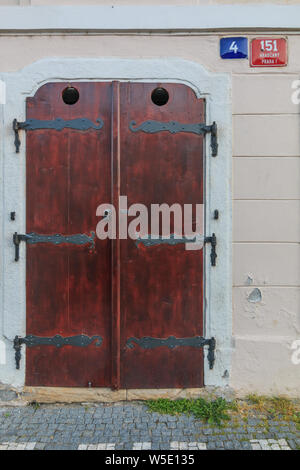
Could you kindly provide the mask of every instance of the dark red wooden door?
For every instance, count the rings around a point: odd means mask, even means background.
[[[171,349],[167,344],[147,349],[145,340],[139,344],[127,342],[131,338],[141,339],[147,337],[167,340],[171,336],[183,339],[203,335],[203,262],[202,251],[187,251],[184,244],[172,245],[165,244],[146,246],[128,239],[120,241],[121,254],[120,261],[121,360],[121,388],[198,387],[203,385],[203,349],[183,345]],[[166,123],[170,121],[185,124],[204,122],[204,101],[197,99],[194,93],[189,87],[179,84],[138,84],[122,83],[120,94],[121,100],[120,159],[121,193],[128,196],[128,206],[136,202],[145,204],[150,212],[151,204],[194,204],[203,204],[203,136],[184,132],[172,133],[165,131],[154,133],[132,132],[127,124],[134,120],[134,129],[151,120]],[[163,85],[169,94],[169,100],[166,105],[159,106],[154,104],[151,99],[152,90]]]
[[[46,128],[27,132],[27,232],[39,236],[50,236],[49,241],[36,238],[36,242],[27,244],[27,335],[49,339],[50,343],[27,348],[26,381],[27,385],[52,386],[109,386],[116,388],[194,387],[203,385],[203,348],[189,346],[185,339],[203,335],[203,250],[187,251],[184,244],[160,244],[148,246],[133,240],[99,240],[94,235],[97,223],[96,208],[101,203],[114,203],[117,210],[119,195],[128,196],[128,204],[143,203],[150,210],[151,204],[203,204],[203,137],[189,132],[172,133],[165,131],[152,133],[134,130],[148,120],[164,123],[171,121],[187,124],[204,122],[204,100],[198,100],[190,87],[178,84],[163,84],[170,98],[163,107],[151,101],[151,91],[162,84],[124,83],[79,83],[73,84],[78,89],[80,98],[76,104],[66,105],[60,95],[67,84],[55,83],[44,85],[27,103],[27,119],[37,119],[45,122],[60,119],[71,124],[61,130]],[[72,128],[76,118],[90,121],[87,129]],[[154,347],[144,347],[145,337],[162,341]],[[182,340],[182,345],[170,348],[170,336]],[[104,127],[98,126],[100,119]]]
[[[101,241],[94,237],[94,246],[89,240],[86,244],[74,243],[27,243],[27,334],[50,338],[59,335],[65,338],[84,334],[89,338],[95,335],[103,339],[101,346],[97,346],[97,339],[85,347],[66,345],[61,347],[44,345],[27,348],[26,381],[27,385],[61,386],[111,386],[111,261],[110,244],[108,240]],[[96,209],[99,203],[109,201],[111,192],[111,142],[111,111],[112,89],[110,83],[75,83],[81,97],[74,105],[67,105],[62,99],[62,92],[68,84],[52,83],[41,87],[33,98],[27,100],[27,119],[40,119],[45,126],[45,121],[59,119],[67,121],[79,118],[89,119],[96,127],[98,118],[104,120],[102,129],[79,130],[70,128],[33,130],[27,132],[27,233],[70,236],[82,234],[92,238],[97,224]]]

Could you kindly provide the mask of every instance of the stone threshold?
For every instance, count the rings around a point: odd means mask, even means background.
[[[126,390],[124,389],[115,391],[108,388],[79,388],[57,387],[31,387],[25,386],[19,396],[22,401],[44,403],[94,403],[98,402],[107,403],[111,403],[123,401],[140,400],[144,400],[162,398],[178,399],[179,398],[196,398],[204,395],[204,388],[172,389],[134,389]]]
[[[95,403],[99,402],[106,403],[111,403],[123,401],[144,400],[163,398],[175,399],[184,398],[193,399],[201,397],[208,398],[215,398],[219,396],[229,399],[233,399],[233,391],[228,388],[224,389],[217,387],[189,388],[165,389],[126,389],[114,391],[109,388],[78,388],[56,387],[31,387],[25,386],[19,396],[21,400],[26,402],[49,403]]]
[[[49,404],[54,403],[113,403],[125,401],[136,401],[162,398],[177,399],[182,398],[193,399],[201,397],[205,398],[214,399],[221,396],[227,399],[233,399],[234,395],[233,390],[228,387],[223,388],[210,386],[201,388],[152,389],[124,389],[115,391],[109,388],[89,388],[55,387],[37,387],[25,386],[19,389],[13,389],[9,387],[0,387],[0,406],[25,406],[33,402]]]

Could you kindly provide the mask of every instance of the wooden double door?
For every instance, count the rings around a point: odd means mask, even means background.
[[[203,387],[203,348],[197,346],[197,338],[203,335],[203,250],[186,250],[184,243],[144,243],[130,239],[99,239],[95,232],[100,219],[96,214],[97,207],[104,203],[114,204],[117,214],[119,195],[127,196],[127,204],[142,203],[150,210],[151,204],[203,204],[203,135],[188,131],[188,125],[205,121],[205,102],[196,98],[191,88],[182,84],[110,82],[78,82],[74,83],[49,83],[41,87],[33,97],[27,99],[27,119],[33,125],[26,133],[26,179],[27,207],[26,232],[29,236],[26,246],[27,319],[26,334],[33,339],[26,352],[26,385],[49,386],[134,388]]]

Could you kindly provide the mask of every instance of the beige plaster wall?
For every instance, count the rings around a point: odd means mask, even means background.
[[[294,365],[291,360],[291,345],[293,340],[300,339],[300,107],[291,102],[292,82],[300,77],[300,35],[295,33],[288,36],[289,54],[289,66],[282,68],[250,68],[248,60],[222,60],[219,56],[219,34],[199,35],[108,35],[36,35],[28,36],[0,35],[0,72],[16,71],[24,66],[45,57],[116,57],[129,58],[178,57],[197,62],[212,71],[232,74],[233,150],[233,336],[235,348],[231,373],[231,385],[242,393],[255,392],[272,394],[277,393],[300,396],[300,365]],[[46,4],[46,0],[32,0],[32,4]],[[78,3],[65,0],[57,3]],[[248,35],[249,41],[255,35]]]

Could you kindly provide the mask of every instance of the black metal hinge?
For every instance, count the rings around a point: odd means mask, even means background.
[[[207,133],[211,133],[211,148],[213,157],[217,156],[218,151],[217,132],[217,126],[216,122],[213,122],[212,125],[207,125],[203,123],[188,124],[180,123],[176,121],[163,122],[154,120],[149,120],[143,122],[137,126],[135,121],[130,121],[129,126],[130,130],[135,133],[140,131],[146,133],[154,134],[155,133],[167,131],[172,134],[181,133],[191,133],[199,135],[206,135]]]
[[[127,349],[133,349],[135,344],[144,349],[150,350],[159,347],[168,347],[169,349],[173,349],[186,346],[190,347],[199,348],[203,348],[204,346],[208,346],[208,352],[207,357],[209,364],[209,368],[212,369],[214,365],[215,359],[215,353],[216,341],[214,337],[208,339],[200,336],[181,338],[177,338],[174,336],[170,336],[167,338],[160,338],[146,337],[138,338],[132,337],[127,340],[126,345]]]
[[[217,125],[215,121],[210,125],[207,125],[203,123],[187,124],[183,124],[175,121],[165,122],[151,120],[147,120],[135,128],[136,122],[134,121],[130,122],[129,127],[132,132],[137,132],[141,131],[147,133],[155,133],[163,131],[168,131],[173,134],[181,132],[193,133],[199,135],[211,134],[211,148],[213,157],[217,156],[218,152]],[[104,122],[101,118],[96,119],[97,124],[93,123],[89,118],[80,118],[68,120],[65,120],[61,118],[57,118],[53,120],[47,120],[29,119],[23,122],[19,122],[15,118],[13,121],[13,129],[15,136],[15,142],[16,153],[19,153],[20,145],[19,130],[26,130],[52,129],[60,131],[65,128],[71,128],[77,130],[83,130],[94,129],[98,130],[102,129]]]
[[[42,346],[54,346],[58,348],[65,346],[70,346],[85,347],[91,345],[95,340],[95,346],[99,347],[102,345],[103,339],[101,336],[95,335],[91,337],[83,334],[67,337],[63,337],[60,335],[56,335],[52,337],[40,337],[32,335],[28,335],[24,337],[15,336],[14,343],[16,369],[20,369],[21,351],[21,347],[24,343],[27,347]]]
[[[15,134],[15,142],[16,153],[19,153],[20,145],[19,130],[23,130],[28,131],[28,130],[51,129],[59,131],[65,128],[69,128],[84,131],[90,129],[94,129],[98,130],[102,129],[104,123],[101,118],[96,119],[97,124],[93,123],[90,119],[86,118],[78,118],[69,120],[65,120],[61,118],[55,118],[57,119],[49,120],[29,119],[23,122],[18,122],[16,118],[13,121],[13,130]]]
[[[89,244],[91,250],[95,250],[95,232],[91,231],[89,235],[85,234],[61,235],[62,234],[47,235],[34,233],[24,234],[18,234],[16,231],[13,236],[13,242],[15,246],[15,261],[19,261],[19,246],[21,241],[24,241],[30,244],[43,243],[50,243],[56,245],[66,243],[76,245],[84,245]]]
[[[206,242],[204,243],[210,243],[211,245],[211,254],[210,252],[211,264],[212,266],[216,266],[216,261],[217,255],[216,251],[217,239],[215,235],[215,233],[213,233],[212,236],[208,237],[205,237],[204,241]]]

